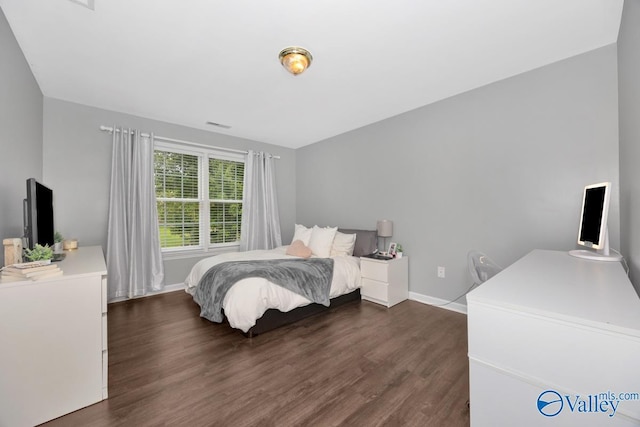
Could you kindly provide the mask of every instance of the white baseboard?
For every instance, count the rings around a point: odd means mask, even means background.
[[[434,306],[461,313],[467,315],[467,305],[456,302],[449,303],[449,301],[442,299],[417,293],[413,292],[409,292],[409,299],[415,301],[425,304]]]
[[[183,283],[176,283],[178,284],[166,285],[165,285],[164,289],[161,291],[156,292],[155,294],[159,294],[164,293],[173,292],[186,289],[185,288],[185,284]]]
[[[409,292],[409,299],[417,302],[442,308],[467,315],[467,305],[456,302],[452,302],[450,303],[446,300],[413,292]],[[184,283],[176,283],[178,284],[166,285],[163,290],[149,293],[147,295],[135,297],[133,298],[142,298],[155,295],[183,290],[185,289]],[[129,298],[121,297],[108,302],[111,303],[118,302],[127,300]]]
[[[163,290],[150,292],[145,295],[133,297],[132,299],[143,298],[155,295],[183,290],[185,289],[184,283],[176,283],[178,284],[166,285]],[[128,300],[131,298],[124,297],[120,297],[109,301],[109,304]]]

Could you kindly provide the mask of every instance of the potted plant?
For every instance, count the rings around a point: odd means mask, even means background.
[[[54,236],[54,244],[53,249],[54,253],[62,253],[63,251],[63,243],[64,239],[62,235],[59,231],[55,231]]]
[[[396,258],[402,258],[403,254],[403,249],[401,244],[397,244],[396,249]]]
[[[39,244],[35,244],[34,249],[24,248],[25,257],[30,261],[51,260],[53,257],[53,249],[46,244],[43,246]]]

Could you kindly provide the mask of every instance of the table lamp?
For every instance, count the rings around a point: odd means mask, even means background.
[[[386,238],[393,236],[393,222],[389,220],[384,219],[377,221],[377,233],[379,237],[383,237],[384,246],[383,247],[383,252],[386,247]]]

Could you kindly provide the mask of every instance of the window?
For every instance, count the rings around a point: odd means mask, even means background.
[[[189,250],[207,250],[214,247],[237,245],[240,240],[242,209],[244,170],[244,156],[203,149],[188,149],[172,144],[157,142],[154,157],[154,172],[160,239],[161,246],[165,252],[175,252]]]
[[[209,195],[210,211],[210,244],[230,243],[240,241],[242,210],[244,163],[241,162],[209,158]]]

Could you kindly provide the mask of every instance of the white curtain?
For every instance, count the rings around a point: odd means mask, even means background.
[[[119,129],[114,128],[113,135],[112,160],[107,249],[108,289],[109,299],[125,297],[129,298],[144,295],[148,292],[161,290],[164,286],[164,275],[160,245],[154,184],[154,147],[153,136],[142,136],[139,130]]]
[[[282,245],[275,181],[274,158],[270,154],[249,150],[245,165],[243,207],[240,246],[240,251],[263,249],[271,249]]]

